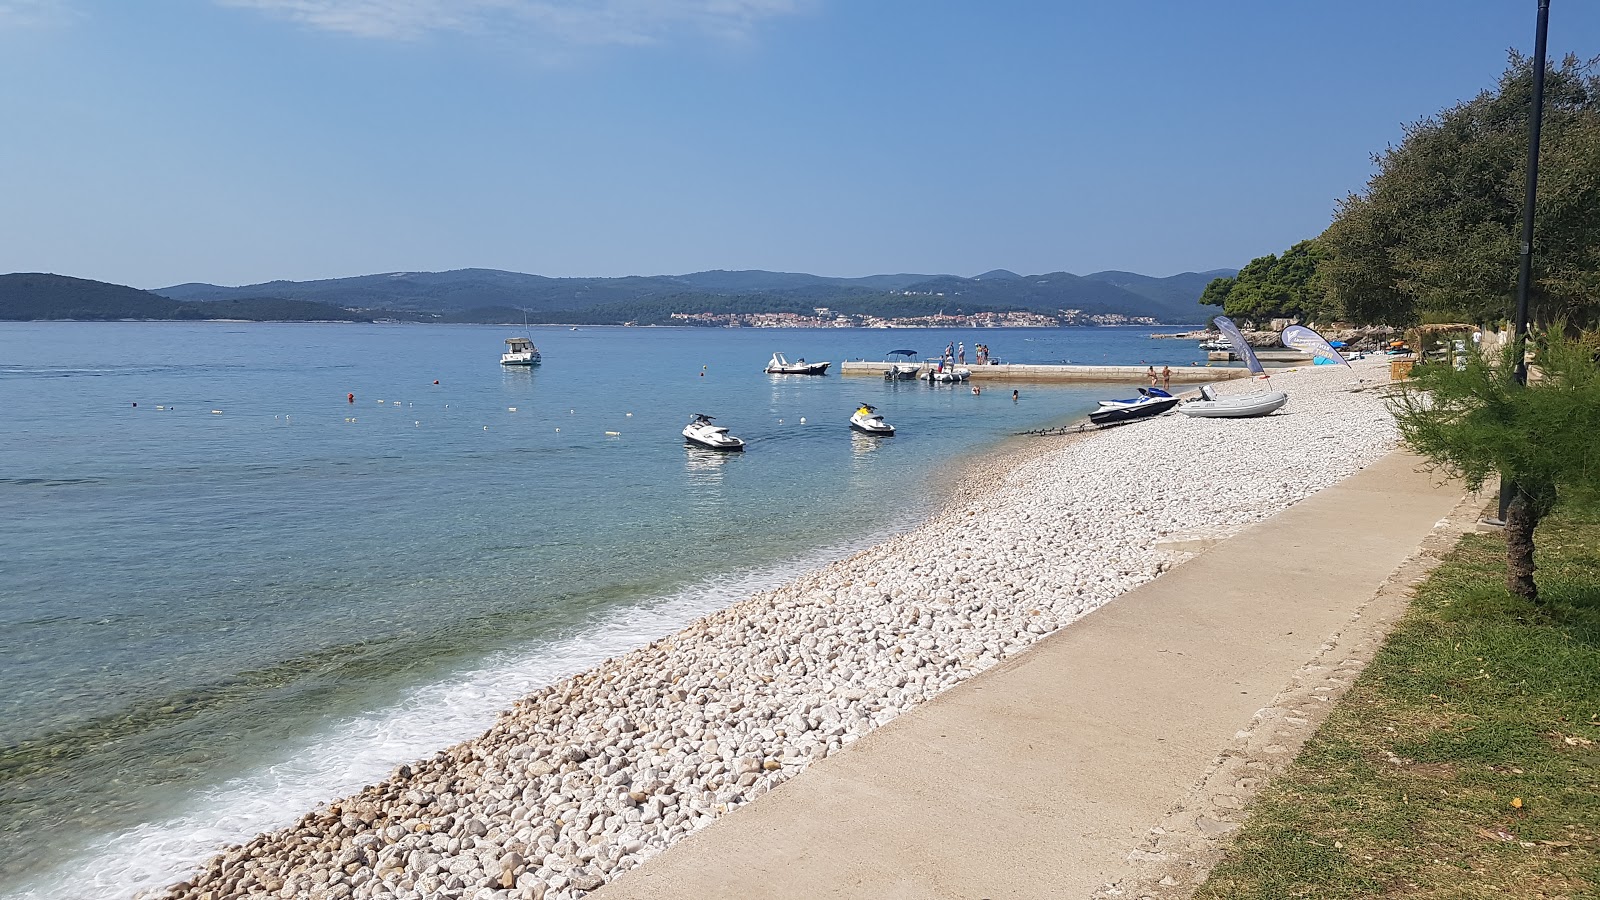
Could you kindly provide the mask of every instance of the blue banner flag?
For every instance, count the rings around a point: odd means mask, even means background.
[[[1219,316],[1214,319],[1214,323],[1224,336],[1228,339],[1233,353],[1244,361],[1249,371],[1255,374],[1264,374],[1264,369],[1246,340],[1236,325],[1227,316]]]
[[[1282,332],[1280,337],[1285,346],[1313,355],[1315,365],[1343,364],[1348,367],[1348,361],[1321,335],[1308,327],[1300,325],[1288,325]]]

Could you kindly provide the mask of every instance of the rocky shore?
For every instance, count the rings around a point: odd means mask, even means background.
[[[942,514],[917,529],[706,618],[673,635],[544,689],[516,703],[486,734],[395,770],[387,780],[307,814],[293,825],[227,849],[180,883],[142,897],[205,900],[246,896],[328,898],[442,898],[563,900],[584,895],[909,709],[1164,571],[1174,559],[1159,543],[1174,532],[1224,534],[1258,521],[1361,468],[1393,447],[1396,433],[1375,386],[1388,378],[1379,360],[1352,369],[1326,367],[1275,374],[1271,383],[1292,396],[1283,413],[1259,420],[1208,420],[1171,416],[1078,437],[1041,439],[1021,462],[968,481]],[[1223,394],[1256,390],[1248,381],[1221,384]]]

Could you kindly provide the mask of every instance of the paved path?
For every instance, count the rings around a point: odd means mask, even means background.
[[[1463,490],[1416,471],[1417,459],[1397,451],[1343,482],[1219,544],[998,666],[904,715],[593,894],[596,900],[765,900],[769,898],[1084,898],[1129,874],[1129,854],[1167,812],[1202,780],[1222,750],[1382,585],[1462,498]]]

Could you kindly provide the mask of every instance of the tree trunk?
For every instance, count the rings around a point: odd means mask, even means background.
[[[1518,487],[1512,486],[1513,496],[1506,515],[1507,569],[1507,590],[1534,603],[1539,603],[1537,589],[1534,579],[1534,533],[1539,521],[1539,514],[1527,494]]]

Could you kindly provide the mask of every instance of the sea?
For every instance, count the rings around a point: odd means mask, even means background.
[[[380,780],[394,767],[480,733],[513,699],[920,522],[959,489],[958,473],[1021,432],[1071,421],[1128,386],[996,384],[985,390],[837,375],[838,363],[907,348],[929,357],[958,341],[972,363],[979,342],[1005,362],[1178,365],[1201,359],[1192,341],[1151,339],[1154,327],[929,330],[532,327],[544,363],[530,371],[499,366],[504,341],[524,328],[401,324],[0,323],[0,898],[118,897],[171,882],[221,846],[288,823],[313,806]],[[745,453],[725,455],[686,446],[679,432],[693,413],[707,413],[748,442]],[[761,371],[772,352],[835,363],[827,377],[769,376]],[[848,415],[867,402],[900,429],[889,439],[849,431]]]

